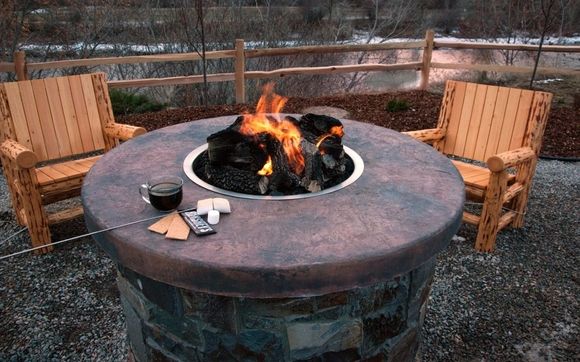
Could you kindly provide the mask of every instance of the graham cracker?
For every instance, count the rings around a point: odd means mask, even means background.
[[[178,215],[178,216],[174,217],[172,221],[166,234],[165,238],[180,240],[187,240],[190,231],[190,227],[186,224],[182,217]]]
[[[169,227],[177,213],[172,213],[162,218],[150,226],[149,225],[148,230],[161,234],[165,234],[168,231]]]

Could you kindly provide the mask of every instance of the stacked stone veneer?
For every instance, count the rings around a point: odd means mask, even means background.
[[[126,319],[132,353],[136,360],[231,361],[413,361],[417,353],[420,338],[419,334],[424,317],[434,269],[434,258],[417,269],[386,282],[367,287],[313,297],[262,299],[220,296],[186,290],[158,282],[119,266],[118,283]]]

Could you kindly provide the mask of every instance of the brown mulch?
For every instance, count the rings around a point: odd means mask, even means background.
[[[441,95],[424,91],[401,92],[366,95],[357,95],[335,96],[315,98],[290,98],[284,109],[285,113],[301,113],[304,108],[314,106],[330,106],[344,109],[349,112],[351,119],[374,124],[400,131],[405,131],[432,128],[436,125],[441,99]],[[542,156],[573,158],[580,158],[580,109],[576,107],[553,104],[544,137]],[[118,122],[141,126],[151,130],[175,124],[198,119],[228,115],[239,114],[244,111],[253,111],[253,105],[220,105],[206,107],[191,107],[167,110],[158,112],[117,117]],[[406,101],[409,106],[409,110],[394,112],[390,112],[386,109],[389,101],[394,99]]]

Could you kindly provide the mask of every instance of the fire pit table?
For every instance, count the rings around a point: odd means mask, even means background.
[[[332,193],[299,200],[257,200],[228,197],[233,213],[221,217],[216,234],[197,238],[192,232],[187,241],[172,241],[147,230],[147,222],[94,235],[95,240],[117,264],[119,289],[126,319],[131,352],[138,361],[162,359],[201,360],[316,360],[373,360],[412,361],[416,354],[437,254],[446,247],[460,225],[464,198],[463,180],[450,162],[431,148],[395,131],[344,119],[344,144],[355,150],[364,161],[364,172],[353,184]],[[85,179],[82,194],[86,223],[91,232],[159,214],[142,200],[138,193],[139,185],[151,176],[161,174],[180,175],[185,181],[182,208],[193,207],[199,199],[224,196],[189,182],[183,170],[183,161],[192,150],[205,143],[206,137],[230,124],[236,117],[232,116],[196,121],[165,128],[141,136],[107,153],[95,165]]]

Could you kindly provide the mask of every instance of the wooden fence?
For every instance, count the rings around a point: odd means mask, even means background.
[[[450,63],[432,62],[432,51],[442,49],[478,49],[528,51],[537,51],[539,46],[533,45],[490,43],[454,42],[437,41],[434,37],[434,31],[428,30],[424,40],[375,44],[310,46],[282,48],[246,49],[244,40],[237,39],[233,50],[210,51],[206,53],[206,59],[234,59],[234,73],[207,74],[207,82],[235,81],[236,102],[245,104],[245,80],[283,77],[291,75],[328,74],[379,71],[413,70],[421,72],[420,89],[426,89],[429,84],[429,74],[431,69],[446,69],[503,72],[510,73],[532,73],[533,67],[484,64]],[[246,71],[246,59],[260,57],[311,54],[321,54],[370,51],[397,50],[402,49],[422,49],[422,61],[391,64],[362,64],[309,67],[282,68],[269,71]],[[49,69],[59,69],[84,66],[94,66],[116,64],[129,64],[163,62],[199,61],[203,58],[197,53],[185,53],[116,57],[111,57],[27,63],[24,51],[19,51],[14,54],[14,62],[0,62],[0,72],[14,72],[17,79],[28,79],[28,72]],[[162,78],[155,78],[120,80],[109,80],[109,87],[114,88],[146,87],[203,83],[203,75],[190,75]],[[580,68],[570,68],[538,67],[537,73],[580,76]],[[541,52],[555,52],[576,53],[580,52],[580,46],[564,46],[544,45]]]

